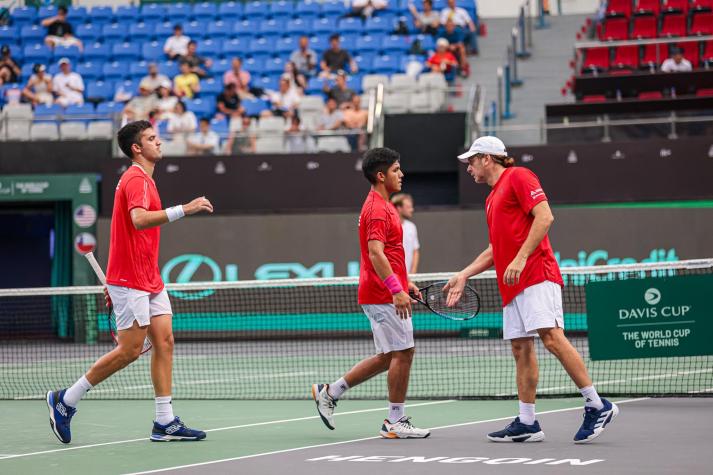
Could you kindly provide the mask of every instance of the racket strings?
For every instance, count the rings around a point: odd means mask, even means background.
[[[447,292],[444,293],[440,288],[430,288],[426,296],[426,303],[436,312],[445,315],[449,315],[461,317],[468,317],[478,313],[480,308],[480,304],[478,296],[471,288],[466,287],[459,301],[454,305],[449,307],[447,304],[448,296]]]

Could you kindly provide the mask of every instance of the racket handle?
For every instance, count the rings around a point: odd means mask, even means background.
[[[104,273],[92,252],[88,252],[88,253],[84,255],[93,269],[97,277],[102,285],[106,285],[106,277]]]

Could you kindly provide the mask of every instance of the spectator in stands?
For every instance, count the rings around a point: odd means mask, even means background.
[[[470,74],[470,69],[463,40],[464,38],[462,29],[456,26],[455,22],[449,19],[439,31],[438,38],[443,38],[447,40],[449,45],[448,50],[457,58],[459,65],[462,74],[466,77]]]
[[[340,70],[345,70],[349,69],[352,73],[356,73],[358,69],[356,63],[348,52],[340,47],[340,35],[335,33],[330,36],[330,48],[323,53],[322,60],[320,65],[321,69],[321,76],[326,77],[330,77]]]
[[[73,35],[72,25],[67,20],[67,9],[64,5],[57,8],[57,15],[46,19],[41,22],[41,26],[48,28],[48,33],[45,39],[45,43],[48,47],[53,48],[57,46],[76,46],[82,51],[83,45],[81,41]]]
[[[299,105],[301,99],[301,95],[297,87],[291,85],[291,79],[289,75],[283,75],[280,79],[278,91],[272,91],[268,93],[271,104],[271,114],[282,117],[292,117]]]
[[[29,79],[22,92],[23,97],[34,106],[41,104],[50,105],[53,103],[54,99],[52,92],[52,79],[50,75],[46,73],[46,67],[42,64],[34,64],[33,69],[33,73]]]
[[[173,113],[169,115],[167,127],[169,133],[173,134],[173,139],[184,139],[190,134],[194,133],[197,127],[197,122],[196,117],[193,112],[187,110],[185,104],[179,100],[176,104]]]
[[[690,61],[683,57],[683,51],[679,48],[677,48],[672,51],[672,56],[664,61],[661,66],[661,71],[666,73],[675,72],[687,72],[692,71],[692,65]]]
[[[323,88],[326,95],[336,101],[338,106],[340,106],[345,103],[349,103],[355,94],[353,90],[348,87],[346,74],[342,69],[336,72],[335,85],[331,89],[326,79]]]
[[[449,50],[449,43],[447,39],[443,38],[439,38],[436,43],[437,49],[435,53],[427,59],[427,66],[434,72],[443,74],[447,82],[452,83],[455,78],[458,66],[458,62],[456,58]]]
[[[199,131],[188,137],[187,144],[187,153],[195,155],[207,155],[218,154],[220,151],[220,139],[217,133],[210,128],[210,121],[206,118],[200,118]]]
[[[388,5],[388,0],[352,0],[351,5],[352,11],[351,16],[360,16],[363,18],[368,18],[372,16],[375,11],[387,9]]]
[[[317,130],[322,131],[337,130],[343,126],[343,112],[338,108],[336,100],[333,98],[327,98],[326,106],[322,114],[317,121]]]
[[[151,89],[150,84],[147,82],[142,80],[139,86],[139,94],[131,99],[126,105],[124,109],[124,115],[127,121],[147,120],[150,112],[154,111],[157,107],[158,99]]]
[[[188,43],[190,42],[190,38],[183,34],[183,28],[179,23],[174,26],[174,34],[165,41],[164,48],[164,52],[168,57],[169,59],[174,60],[186,55],[188,50]]]
[[[236,87],[234,82],[230,82],[225,84],[224,85],[224,89],[217,97],[217,108],[219,117],[225,117],[230,119],[234,118],[238,118],[244,114],[244,109],[241,104],[241,101],[236,91]]]
[[[201,79],[209,76],[208,70],[212,65],[212,61],[211,59],[198,56],[196,52],[197,48],[197,42],[192,40],[188,43],[187,52],[179,61],[189,64],[191,71],[197,75]]]
[[[252,130],[252,118],[248,116],[243,116],[240,130],[232,132],[225,144],[226,153],[232,155],[237,155],[249,153],[255,153],[256,147],[256,137]]]
[[[238,57],[233,59],[231,64],[232,68],[224,73],[223,80],[224,84],[234,83],[236,87],[236,92],[241,99],[252,98],[253,96],[251,93],[249,84],[252,77],[248,71],[242,69],[242,59]]]
[[[10,47],[7,45],[3,45],[0,49],[0,85],[17,82],[21,74],[21,70],[16,61],[12,57]]]
[[[197,75],[191,71],[189,63],[180,63],[180,74],[174,78],[174,94],[180,98],[193,98],[200,90],[200,81]]]
[[[432,0],[423,0],[423,11],[419,12],[413,3],[409,3],[408,7],[414,19],[414,24],[422,33],[434,35],[437,34],[440,24],[440,17],[439,13],[433,10]]]
[[[306,77],[311,77],[315,75],[318,62],[316,52],[309,47],[309,39],[306,35],[300,36],[298,48],[290,54],[290,61],[294,64],[298,74],[300,74]]]
[[[83,93],[85,88],[82,77],[78,73],[71,71],[71,61],[67,58],[61,58],[59,62],[60,72],[53,77],[53,92],[57,95],[56,102],[64,107],[71,105],[82,105],[84,101]]]
[[[289,153],[307,153],[307,144],[305,134],[305,130],[301,123],[301,120],[298,114],[294,114],[291,118],[289,124],[285,130],[285,142],[286,148]]]
[[[474,22],[471,18],[468,12],[464,9],[456,6],[456,0],[448,0],[448,5],[441,13],[441,25],[446,26],[446,24],[449,20],[453,21],[455,25],[463,30],[464,36],[464,41],[469,47],[471,52],[477,53],[477,30]],[[449,40],[452,44],[454,41]]]
[[[298,72],[296,66],[292,61],[288,61],[285,65],[284,71],[284,75],[287,75],[289,77],[292,87],[297,87],[302,95],[307,87],[307,82],[306,77]]]
[[[160,121],[166,119],[174,110],[178,101],[176,96],[171,94],[171,81],[167,79],[158,86],[157,95],[158,98],[156,103],[157,117]]]
[[[162,74],[159,74],[158,66],[154,63],[150,63],[148,66],[148,75],[143,77],[141,81],[144,84],[153,92],[157,91],[160,86],[169,80],[168,77]]]
[[[368,111],[361,107],[361,99],[358,95],[354,94],[348,103],[343,104],[342,108],[343,118],[343,122],[345,127],[352,130],[361,129],[362,131],[356,134],[350,134],[347,138],[353,151],[362,151],[366,150],[366,136],[365,131],[368,119]]]

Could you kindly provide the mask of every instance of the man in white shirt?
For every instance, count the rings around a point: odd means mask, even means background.
[[[184,35],[182,27],[179,23],[174,26],[174,34],[166,40],[164,47],[164,51],[170,60],[175,60],[187,54],[188,44],[190,42],[190,38]]]
[[[148,75],[142,78],[141,83],[146,85],[149,88],[150,92],[154,92],[158,90],[159,87],[167,81],[169,81],[168,77],[164,75],[159,73],[158,67],[155,62],[148,65]]]
[[[84,101],[83,95],[85,87],[81,76],[77,73],[71,71],[71,64],[68,58],[61,58],[59,62],[60,72],[53,77],[53,90],[57,97],[55,102],[63,107],[71,105],[82,105]]]
[[[473,20],[465,9],[456,6],[456,0],[448,0],[447,7],[441,11],[441,25],[445,26],[448,20],[451,20],[458,27],[462,28],[466,34],[464,43],[468,46],[471,52],[477,52],[477,32],[475,24]]]
[[[210,121],[206,118],[201,118],[200,120],[199,131],[188,138],[187,144],[188,154],[203,155],[218,154],[220,149],[219,145],[220,141],[218,134],[210,129]]]
[[[402,225],[403,233],[403,244],[405,256],[406,266],[408,274],[413,274],[417,273],[420,256],[420,245],[416,226],[412,221],[414,210],[413,200],[410,194],[403,193],[397,193],[391,199],[392,204],[395,206],[399,214]]]
[[[352,8],[352,14],[358,16],[365,18],[371,17],[375,11],[380,10],[386,9],[388,5],[388,0],[352,0],[351,4]]]
[[[687,72],[692,71],[692,65],[690,61],[683,57],[682,49],[675,49],[671,58],[667,58],[661,65],[661,71],[666,73],[675,72]]]

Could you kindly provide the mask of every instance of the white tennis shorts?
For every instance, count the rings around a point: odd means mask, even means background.
[[[142,327],[150,325],[150,318],[155,316],[164,315],[172,315],[172,311],[168,295],[165,288],[157,294],[121,286],[106,285],[112,302],[116,320],[117,330],[124,330],[130,328],[135,320]]]
[[[564,327],[561,287],[557,284],[549,281],[545,281],[526,288],[513,299],[503,310],[503,338],[506,340],[536,336],[538,329],[547,328]]]
[[[395,351],[400,351],[415,347],[414,345],[412,318],[401,319],[397,314],[394,304],[366,304],[362,306],[364,312],[369,319],[371,326],[376,349],[378,354],[384,354]]]

